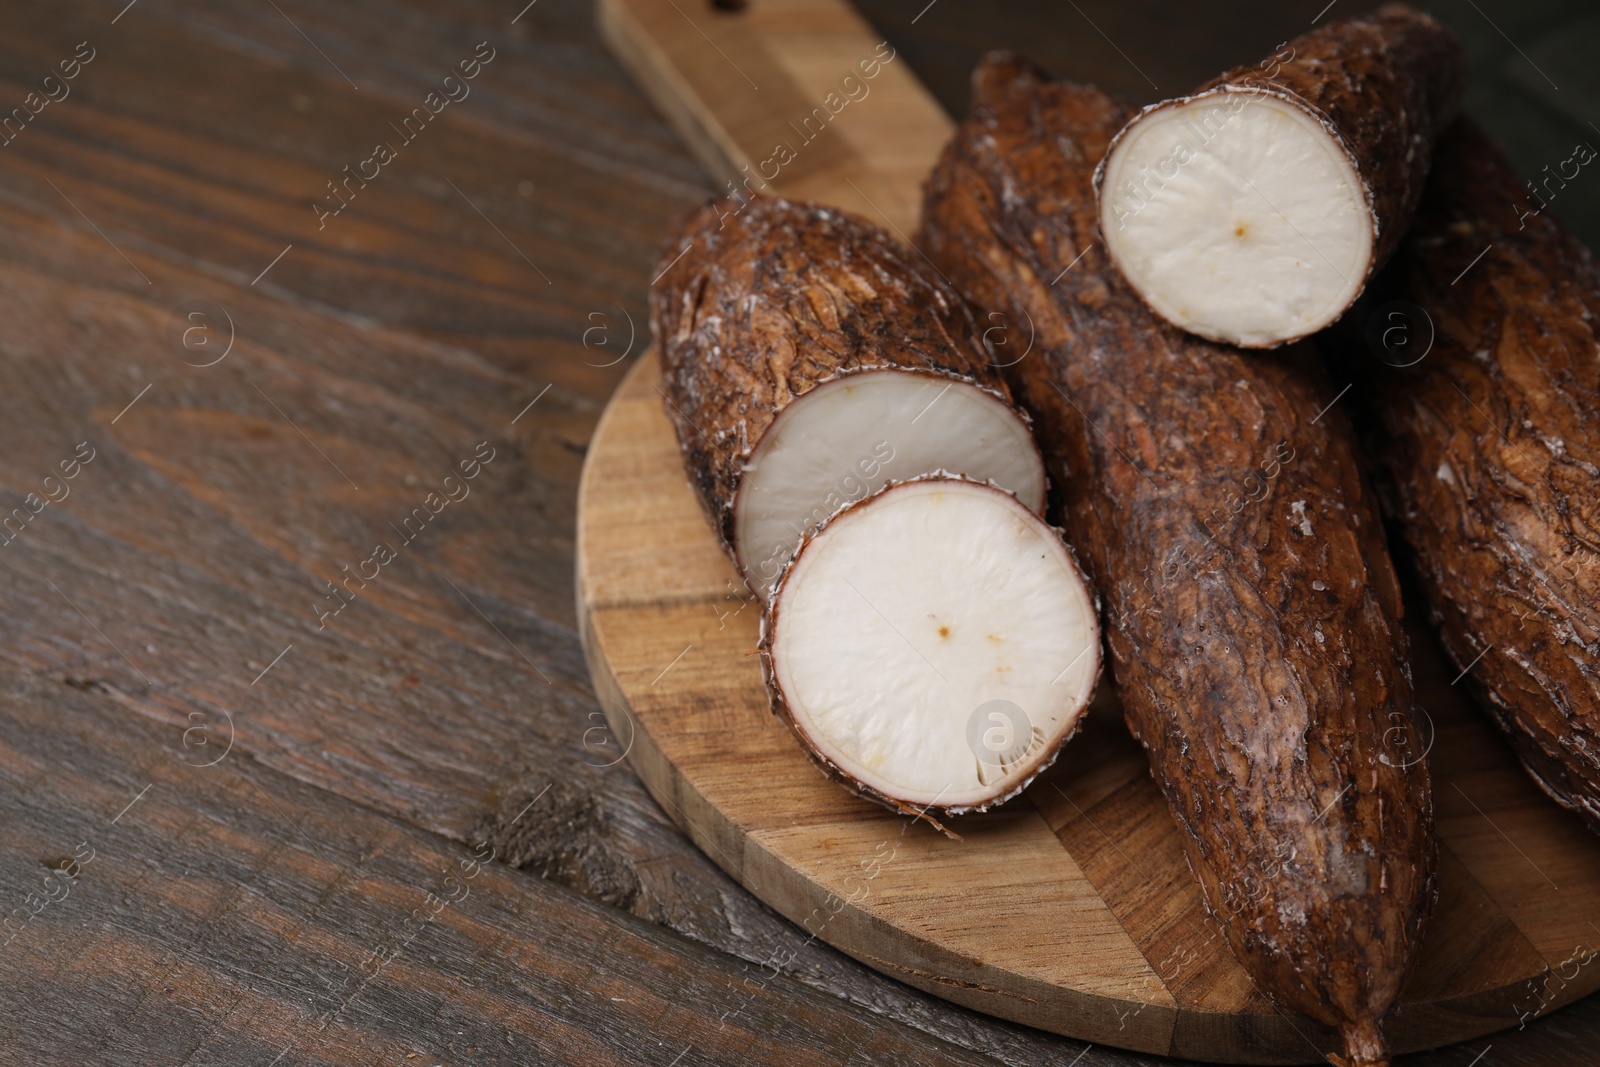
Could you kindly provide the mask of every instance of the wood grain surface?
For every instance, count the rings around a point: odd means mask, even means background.
[[[661,232],[715,183],[600,44],[592,6],[577,2],[217,0],[59,1],[0,12],[0,112],[18,106],[86,40],[96,55],[0,152],[0,495],[12,522],[0,554],[0,915],[12,916],[0,954],[5,1060],[33,1064],[644,1064],[929,1063],[1151,1067],[1159,1061],[1000,1022],[884,977],[805,935],[738,886],[683,836],[617,757],[582,659],[572,601],[576,499],[581,459],[606,399],[644,349],[644,301]],[[496,58],[322,229],[311,206],[487,40]],[[1600,1010],[1589,1000],[1495,1039],[1479,1067],[1580,1064],[1600,1039]],[[328,583],[356,568],[485,440],[496,457],[320,630]],[[946,0],[893,33],[906,56],[1018,33],[1028,20]],[[1489,1041],[1406,1059],[1428,1067],[1468,1067]],[[86,440],[95,451],[60,500],[60,465]],[[1085,28],[1077,55],[1116,54]],[[1219,48],[1229,35],[1208,11],[1204,39]],[[1111,6],[1079,5],[1104,26]]]
[[[844,205],[905,236],[914,229],[920,208],[920,185],[954,127],[950,118],[923,87],[895,47],[843,0],[794,0],[752,4],[743,12],[692,18],[673,0],[598,0],[598,15],[607,43],[681,135],[722,192],[768,191]]]

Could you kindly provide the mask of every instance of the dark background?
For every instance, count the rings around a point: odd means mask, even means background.
[[[1092,82],[1141,104],[1180,94],[1228,68],[1264,58],[1280,42],[1309,30],[1320,12],[1318,25],[1382,6],[1357,0],[1312,0],[1167,3],[1154,0],[980,3],[975,0],[940,0],[918,18],[927,1],[863,0],[856,5],[906,54],[916,71],[953,115],[965,115],[969,97],[967,77],[978,57],[991,48],[1008,48],[1024,54],[1059,77]],[[1568,158],[1580,140],[1600,148],[1600,81],[1600,6],[1581,0],[1440,0],[1421,4],[1453,30],[1463,44],[1469,64],[1464,108],[1500,143],[1528,179]],[[1600,200],[1583,173],[1551,203],[1551,210],[1593,248],[1600,239]]]

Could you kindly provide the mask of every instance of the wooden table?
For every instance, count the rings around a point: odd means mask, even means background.
[[[368,0],[338,7],[293,0],[54,2],[0,14],[0,109],[23,108],[0,152],[0,653],[5,689],[0,736],[0,1059],[25,1064],[1077,1064],[1084,1067],[1162,1063],[993,1021],[892,982],[812,941],[740,890],[677,833],[638,785],[601,721],[573,627],[572,552],[574,495],[586,442],[606,397],[646,341],[644,294],[663,227],[712,187],[599,44],[587,4]],[[1172,16],[1139,4],[1080,4],[1083,25],[1037,35],[1026,19],[948,0],[921,12],[864,5],[948,102],[977,51],[992,43],[1025,47],[1060,71],[1117,82],[1116,55],[1170,89],[1298,31],[1310,15],[1256,3]],[[1407,1058],[1414,1065],[1562,1065],[1588,1062],[1600,1037],[1600,1002],[1591,1000],[1494,1039]],[[758,966],[785,945],[797,951],[776,977]]]

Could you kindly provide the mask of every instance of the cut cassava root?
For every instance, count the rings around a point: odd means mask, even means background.
[[[1035,420],[1062,506],[1056,520],[1070,529],[1103,599],[1113,672],[1130,727],[1145,747],[1208,907],[1255,984],[1276,1002],[1338,1030],[1344,1050],[1329,1059],[1355,1067],[1388,1063],[1380,1022],[1395,1003],[1435,894],[1431,787],[1415,723],[1398,585],[1341,410],[1314,353],[1302,344],[1270,359],[1185,334],[1155,317],[1094,246],[1098,222],[1091,173],[1128,113],[1096,88],[1050,82],[1009,57],[990,57],[975,74],[975,108],[929,177],[919,247],[979,306],[1036,324],[1035,352],[1006,370]]]
[[[1060,534],[1005,490],[966,479],[932,476],[897,483],[850,505],[809,534],[774,589],[763,624],[761,648],[774,709],[794,729],[808,753],[829,773],[862,794],[901,811],[959,813],[983,810],[1014,795],[1054,760],[1091,700],[1099,673],[1100,635],[1096,604],[1082,573]]]
[[[1175,325],[1207,338],[1250,347],[1271,347],[1308,336],[1334,321],[1359,295],[1372,272],[1388,259],[1407,227],[1426,178],[1431,146],[1458,106],[1464,63],[1455,39],[1433,18],[1403,5],[1390,5],[1371,15],[1334,23],[1295,39],[1257,66],[1231,70],[1192,94],[1145,108],[1114,140],[1097,175],[1101,229],[1113,261],[1152,309]]]
[[[687,216],[666,246],[652,298],[652,318],[664,369],[664,399],[701,501],[752,589],[764,598],[805,531],[894,479],[945,470],[997,483],[1034,510],[1043,510],[1045,470],[1026,416],[1015,406],[968,306],[935,274],[881,229],[835,209],[758,196],[746,202],[717,201]]]
[[[1373,312],[1379,336],[1397,328],[1410,335],[1405,351],[1351,360],[1381,427],[1376,444],[1384,498],[1403,530],[1447,650],[1511,740],[1525,766],[1548,793],[1600,831],[1600,420],[1600,271],[1589,252],[1527,196],[1524,183],[1495,146],[1465,119],[1443,137],[1415,225],[1390,271],[1375,285],[1374,300],[1392,300]]]

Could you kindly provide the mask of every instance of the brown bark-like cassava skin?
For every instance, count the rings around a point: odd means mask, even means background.
[[[1310,114],[1343,146],[1363,182],[1375,233],[1368,278],[1389,259],[1406,233],[1427,177],[1432,146],[1458,110],[1465,73],[1462,49],[1452,34],[1432,16],[1402,4],[1388,4],[1375,13],[1331,23],[1293,39],[1265,61],[1227,71],[1185,97],[1148,106],[1140,115],[1211,93],[1223,94],[1218,103],[1225,107],[1231,94],[1274,96]],[[1096,194],[1111,195],[1101,185],[1103,174],[1096,172]]]
[[[816,387],[842,375],[895,368],[973,384],[1015,408],[1010,391],[983,344],[982,331],[964,301],[913,252],[876,225],[837,209],[774,197],[756,196],[744,201],[724,197],[686,215],[665,244],[652,291],[652,324],[663,364],[665,406],[675,426],[693,484],[724,545],[733,552],[735,498],[747,460],[783,408]]]
[[[1398,585],[1343,413],[1314,353],[1304,344],[1267,356],[1198,339],[1157,319],[1109,264],[1099,243],[1091,173],[1127,111],[1096,88],[1048,81],[1007,56],[991,56],[975,74],[974,109],[930,177],[918,245],[983,312],[1003,312],[1014,331],[1034,331],[1034,350],[1006,372],[1035,419],[1057,494],[1057,521],[1082,552],[1107,608],[1106,633],[1125,714],[1181,827],[1190,864],[1238,959],[1274,1002],[1340,1030],[1347,1064],[1387,1063],[1380,1022],[1394,1003],[1436,894],[1431,787],[1416,731]]]
[[[1403,529],[1447,650],[1510,738],[1529,772],[1556,800],[1577,810],[1600,832],[1600,354],[1600,271],[1589,251],[1550,216],[1493,144],[1464,119],[1443,138],[1415,227],[1373,295],[1406,300],[1424,310],[1435,334],[1426,355],[1352,359],[1382,430],[1375,457],[1383,466],[1383,496]],[[1426,320],[1403,306],[1397,310],[1416,352],[1426,343]],[[1380,329],[1397,309],[1377,308]]]

